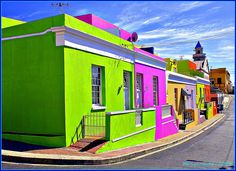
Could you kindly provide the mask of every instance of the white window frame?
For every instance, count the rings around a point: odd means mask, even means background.
[[[158,106],[159,105],[159,101],[158,86],[158,77],[157,76],[153,76],[153,103],[154,106]],[[155,83],[154,81],[155,79],[156,81]]]
[[[102,67],[100,67],[102,66],[92,65],[92,107],[98,109],[98,108],[101,109],[102,103],[103,102],[102,99],[103,101],[102,96],[103,94],[102,85],[103,87],[102,83],[103,79],[102,81]],[[98,87],[98,91],[93,89],[95,85],[97,87]],[[98,78],[95,78],[94,76],[95,74],[99,74]],[[96,97],[96,95],[94,96],[95,93],[98,93],[99,95],[100,96]],[[98,69],[98,72],[94,72],[94,69]],[[94,98],[97,98],[98,98],[99,99],[94,101]],[[101,82],[99,83],[101,84],[97,84],[97,81]],[[94,83],[95,80],[95,84]]]
[[[162,113],[161,111],[162,115],[161,114],[162,118],[163,119],[173,116],[172,115],[171,105],[163,105],[161,109]]]
[[[130,100],[130,74],[131,76],[130,72],[126,71],[124,71],[123,74],[124,88],[124,109],[127,110],[131,108],[130,105],[131,107]],[[128,90],[128,107],[126,107],[126,101],[125,92],[125,88],[129,89]],[[126,81],[125,83],[125,76],[127,80]]]
[[[137,103],[137,108],[142,108],[143,106],[143,75],[141,73],[137,73],[136,76],[136,101],[137,99],[138,89],[141,93],[140,92],[141,98],[141,103],[140,105],[138,101],[137,100],[138,105]]]
[[[142,126],[142,118],[143,120],[142,115],[142,111],[140,110],[141,111],[137,110],[135,114],[135,121],[136,127]]]

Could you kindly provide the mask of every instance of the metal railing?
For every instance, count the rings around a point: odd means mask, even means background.
[[[192,110],[185,110],[184,113],[184,124],[186,124],[193,121],[194,119],[194,111]]]
[[[106,121],[105,122],[106,116],[105,118],[105,113],[93,113],[89,115],[84,115],[83,118],[83,137],[98,137],[102,138],[105,137]]]

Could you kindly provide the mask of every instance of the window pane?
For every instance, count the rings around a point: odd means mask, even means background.
[[[166,117],[171,116],[171,106],[169,105],[167,106],[162,106],[162,117]]]
[[[157,94],[158,90],[157,86],[158,84],[158,78],[157,77],[153,77],[153,103],[154,105],[158,105],[158,92]]]
[[[101,75],[102,74],[101,71],[102,71],[100,67],[96,66],[93,65],[92,68],[92,90],[93,104],[100,104],[101,106],[101,100],[102,102],[100,95],[101,93],[102,95],[102,89],[101,85],[102,87],[101,82],[102,84]]]
[[[136,77],[136,91],[137,95],[136,93],[137,103],[137,108],[139,108],[143,107],[143,98],[142,100],[143,96],[142,84],[143,84],[142,76],[141,74],[137,74]]]
[[[136,114],[136,125],[141,125],[142,123],[142,111],[137,111]]]

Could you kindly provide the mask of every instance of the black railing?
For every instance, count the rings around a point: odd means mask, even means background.
[[[105,130],[106,126],[105,121],[105,113],[95,113],[88,115],[84,115],[83,118],[83,137],[101,137],[101,138],[105,137]]]
[[[186,124],[192,122],[194,119],[194,111],[192,110],[188,110],[184,111],[184,124]]]

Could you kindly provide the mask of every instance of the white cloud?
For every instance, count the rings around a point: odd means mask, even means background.
[[[207,12],[214,13],[220,10],[222,7],[218,6],[211,8],[207,10]]]
[[[152,31],[146,32],[139,34],[139,38],[140,40],[144,39],[159,38],[161,37],[162,39],[158,41],[154,42],[151,39],[149,45],[164,46],[172,46],[180,43],[184,43],[195,42],[199,40],[209,40],[218,39],[234,33],[234,26],[228,26],[230,27],[223,28],[219,28],[214,30],[206,29],[201,29],[197,28],[193,29],[192,28],[172,29],[166,29],[164,28],[160,29],[156,29]]]
[[[183,58],[183,59],[187,59],[191,60],[192,59],[192,55],[190,54],[183,54],[179,53],[181,54],[171,53],[166,53],[158,52],[157,50],[158,55],[163,58],[167,58],[178,59],[176,60],[180,59],[181,55]]]
[[[154,17],[143,22],[144,25],[151,24],[156,22],[160,20],[161,17],[159,16],[155,17]]]
[[[187,2],[180,4],[179,9],[178,8],[179,12],[186,12],[192,10],[192,9],[208,5],[209,4],[213,2],[201,2],[197,1],[195,2]]]
[[[175,27],[186,26],[192,24],[196,24],[196,22],[201,18],[185,18],[183,19],[182,19],[178,21],[179,20],[175,21],[166,23],[162,26],[168,27],[167,26]]]
[[[226,51],[233,50],[234,52],[234,46],[225,46],[220,48],[219,49],[219,50]]]

